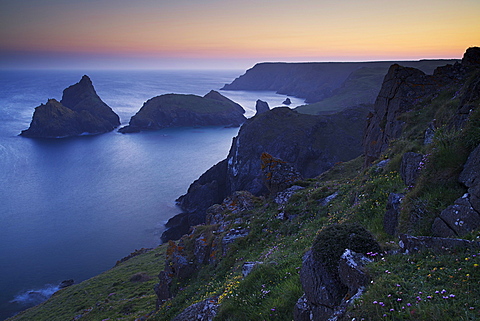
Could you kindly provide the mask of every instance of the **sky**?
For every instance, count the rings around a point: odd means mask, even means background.
[[[0,0],[0,69],[13,68],[79,69],[86,68],[140,69],[244,69],[265,61],[354,61],[444,59],[461,58],[467,47],[480,46],[480,0],[230,0]]]

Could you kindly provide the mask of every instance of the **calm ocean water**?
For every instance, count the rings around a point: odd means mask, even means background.
[[[79,81],[83,74],[89,75],[98,94],[121,118],[122,124],[126,124],[147,99],[166,93],[189,93],[203,95],[213,89],[217,90],[244,71],[101,71],[80,72],[76,71],[0,71],[0,320],[36,303],[44,296],[50,296],[62,280],[71,279],[80,282],[114,266],[116,261],[137,249],[156,246],[164,229],[163,224],[172,216],[180,212],[173,200],[185,193],[190,183],[214,164],[226,157],[233,137],[237,134],[238,129],[217,127],[199,128],[181,128],[125,135],[113,132],[102,135],[55,140],[38,140],[19,137],[20,131],[29,127],[34,108],[52,98],[61,99],[63,89]],[[253,116],[256,99],[263,99],[272,106],[279,106],[285,97],[269,92],[221,92],[247,109],[246,117]],[[301,99],[291,98],[294,106],[302,103]],[[28,295],[28,291],[36,291],[36,295]]]

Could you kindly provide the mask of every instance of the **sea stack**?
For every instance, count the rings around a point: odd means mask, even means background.
[[[33,138],[60,138],[90,134],[99,134],[109,132],[120,125],[119,117],[108,105],[103,102],[97,94],[89,77],[84,75],[78,83],[66,88],[63,92],[62,100],[59,102],[54,99],[48,99],[47,103],[36,107],[32,119],[30,126],[27,130],[23,130],[20,135]]]
[[[157,130],[165,128],[174,127],[209,126],[220,126],[237,127],[241,125],[246,119],[244,115],[245,111],[240,105],[227,98],[215,91],[211,91],[203,97],[195,95],[175,94],[166,94],[152,98],[146,102],[138,112],[131,118],[128,126],[122,127],[119,131],[122,133],[130,133],[148,130]]]

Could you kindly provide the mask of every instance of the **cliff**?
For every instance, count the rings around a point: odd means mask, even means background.
[[[49,99],[46,104],[43,104],[35,108],[30,126],[27,130],[23,130],[20,135],[27,137],[46,138],[54,138],[74,136],[85,134],[98,134],[111,131],[120,125],[119,117],[110,107],[103,102],[97,94],[89,77],[84,75],[80,82],[65,89],[62,98],[60,102],[54,99]]]
[[[222,90],[260,90],[274,91],[280,94],[304,98],[306,103],[318,103],[299,107],[298,111],[302,113],[317,114],[327,111],[331,113],[349,107],[374,103],[376,97],[382,84],[383,78],[388,69],[394,62],[330,62],[328,63],[261,63],[257,64],[231,83],[224,86]],[[398,62],[405,66],[416,67],[427,73],[431,73],[436,67],[444,65],[449,62],[455,62],[455,60],[423,60],[419,61],[408,61]]]
[[[122,133],[129,133],[138,132],[144,130],[157,130],[169,127],[196,126],[238,126],[243,123],[246,119],[243,115],[245,111],[240,105],[223,96],[214,90],[202,97],[194,95],[172,94],[167,94],[155,97],[147,101],[135,115],[131,117],[129,125],[118,130]]]
[[[234,191],[245,190],[257,195],[267,194],[268,190],[261,175],[261,154],[267,153],[292,165],[304,178],[315,177],[331,167],[336,163],[349,160],[360,155],[362,151],[361,140],[363,129],[363,124],[369,108],[364,106],[346,110],[338,114],[322,116],[307,115],[298,113],[286,107],[276,108],[257,115],[245,122],[233,142],[228,155],[226,159],[213,167],[205,173],[189,187],[188,192],[177,200],[179,205],[186,214],[182,215],[183,219],[181,223],[167,225],[169,228],[161,238],[166,241],[171,237],[177,238],[183,234],[175,231],[187,231],[190,225],[185,225],[192,221],[199,223],[204,221],[205,211],[209,206],[220,202]]]

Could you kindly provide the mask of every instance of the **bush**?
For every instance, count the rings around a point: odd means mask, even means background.
[[[380,246],[371,233],[361,226],[354,224],[346,223],[344,224],[336,224],[327,227],[318,234],[313,243],[312,248],[313,254],[315,259],[324,263],[325,263],[330,270],[336,270],[340,257],[347,248],[355,252],[365,254],[369,252],[380,252]]]

